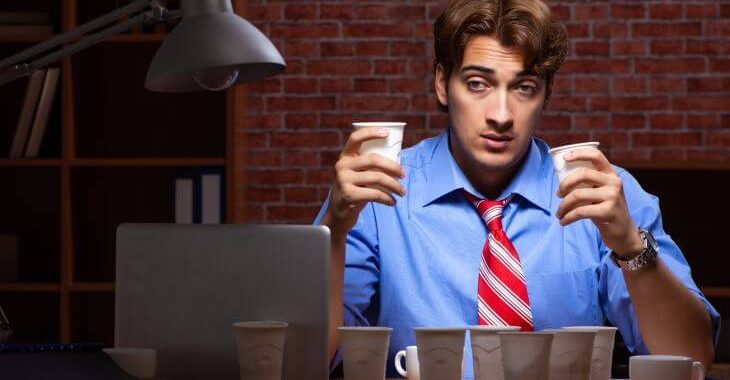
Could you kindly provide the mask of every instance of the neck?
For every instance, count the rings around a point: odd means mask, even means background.
[[[479,192],[488,199],[492,200],[496,200],[502,193],[515,176],[527,157],[525,152],[517,164],[504,168],[485,168],[474,160],[465,159],[454,154],[454,150],[451,147],[451,143],[449,143],[449,147],[456,162],[468,180],[474,187]]]

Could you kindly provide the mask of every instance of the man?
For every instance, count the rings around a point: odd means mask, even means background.
[[[559,184],[545,143],[533,137],[548,99],[553,78],[567,53],[565,27],[552,18],[546,4],[535,0],[453,0],[435,23],[435,89],[440,107],[450,115],[447,131],[402,152],[400,165],[377,155],[358,155],[361,143],[388,133],[372,127],[352,132],[335,167],[335,181],[315,223],[330,226],[332,243],[329,354],[333,357],[338,346],[337,325],[373,325],[392,326],[389,373],[394,352],[415,343],[414,326],[460,326],[480,324],[519,324],[525,331],[573,325],[602,325],[607,321],[618,327],[629,349],[636,353],[670,353],[690,356],[709,366],[713,360],[720,316],[697,289],[681,251],[663,230],[657,198],[645,192],[628,172],[612,165],[599,150],[579,150],[565,160],[589,160],[596,169],[581,169]],[[468,359],[465,377],[472,373]]]

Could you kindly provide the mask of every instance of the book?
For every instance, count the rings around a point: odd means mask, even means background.
[[[49,68],[44,81],[43,87],[36,111],[25,153],[25,158],[34,158],[38,156],[43,137],[47,128],[48,120],[55,96],[60,72],[60,68]]]
[[[0,234],[0,282],[17,282],[19,278],[18,244],[18,236],[10,234]]]
[[[222,174],[218,172],[201,173],[201,224],[222,224]]]
[[[177,178],[175,181],[175,223],[182,224],[193,224],[193,196],[194,189],[193,182],[194,182],[192,178]]]
[[[18,158],[22,157],[24,148],[29,134],[32,121],[42,89],[45,76],[45,70],[38,70],[33,73],[28,81],[28,85],[18,121],[14,138],[11,147],[9,155],[10,158]]]
[[[0,11],[0,25],[46,25],[50,23],[50,14],[46,12],[22,12]]]

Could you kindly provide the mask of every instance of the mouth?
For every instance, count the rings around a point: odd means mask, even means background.
[[[490,151],[503,151],[507,149],[513,139],[513,136],[507,135],[503,135],[492,133],[488,133],[480,135],[482,141],[486,149]]]

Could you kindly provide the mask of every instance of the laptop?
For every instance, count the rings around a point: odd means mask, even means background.
[[[274,320],[289,322],[286,334],[282,378],[286,380],[303,379],[328,379],[327,347],[329,231],[326,227],[297,225],[190,225],[168,224],[121,224],[117,230],[115,342],[116,347],[152,348],[157,350],[158,360],[157,377],[174,380],[239,380],[240,376],[233,324],[240,321]]]

